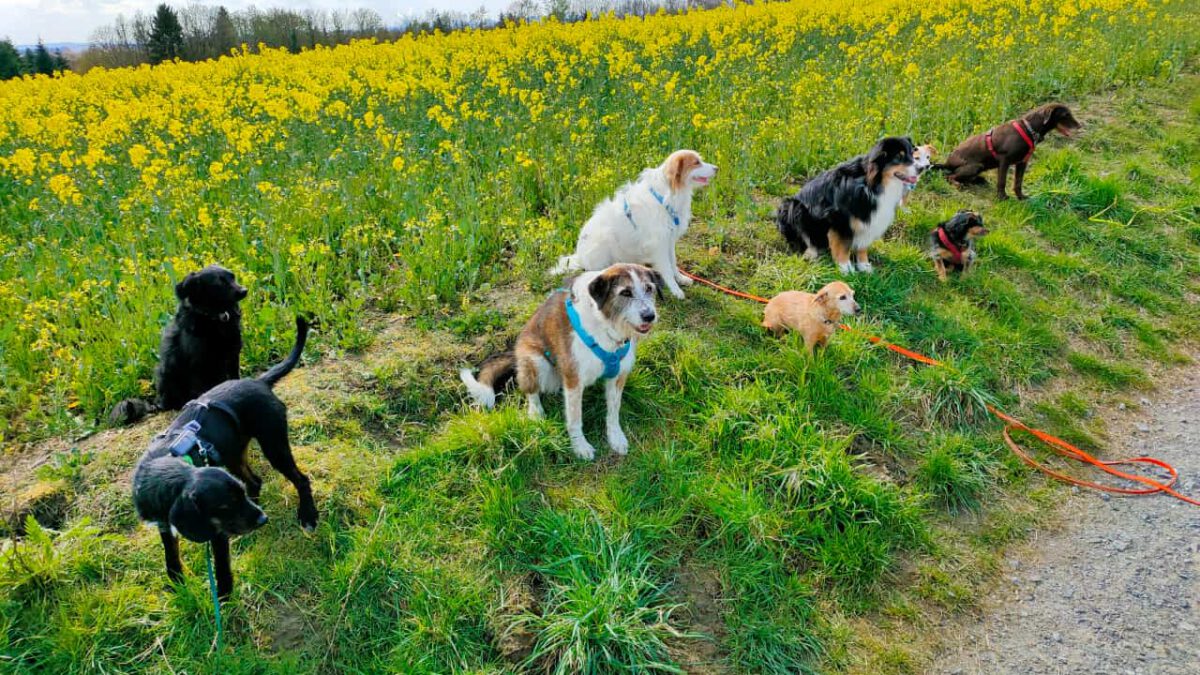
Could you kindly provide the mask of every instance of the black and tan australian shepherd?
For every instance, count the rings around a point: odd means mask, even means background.
[[[804,185],[796,195],[785,199],[776,212],[777,227],[793,250],[811,260],[816,258],[821,250],[828,249],[843,274],[852,272],[851,251],[855,253],[857,270],[861,272],[873,271],[868,256],[868,247],[881,237],[892,223],[907,186],[915,183],[919,177],[914,162],[914,145],[907,137],[886,137],[878,142],[869,153],[853,158],[821,174]]]

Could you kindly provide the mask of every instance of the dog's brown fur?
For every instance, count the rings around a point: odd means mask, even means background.
[[[778,336],[790,329],[801,333],[808,352],[812,354],[816,346],[824,346],[835,331],[843,315],[843,308],[847,309],[846,314],[857,313],[858,307],[853,298],[855,292],[845,283],[836,281],[827,285],[815,294],[796,291],[787,291],[774,296],[766,306],[762,325]]]
[[[959,185],[980,181],[979,174],[987,170],[998,169],[997,188],[997,199],[1007,199],[1006,185],[1009,166],[1015,166],[1013,189],[1017,199],[1024,199],[1023,180],[1027,164],[1025,158],[1030,152],[1029,146],[1014,127],[1011,121],[992,128],[993,146],[998,157],[994,157],[987,147],[986,134],[975,135],[960,143],[950,154],[944,164],[934,165],[940,169],[950,171],[948,180]],[[1067,136],[1081,126],[1067,106],[1057,103],[1051,103],[1030,111],[1019,120],[1025,124],[1035,142],[1040,142],[1050,131],[1055,130]]]

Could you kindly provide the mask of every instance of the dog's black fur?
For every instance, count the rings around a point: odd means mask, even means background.
[[[779,231],[795,253],[803,253],[811,247],[821,250],[829,248],[828,232],[835,230],[846,242],[853,239],[852,219],[864,222],[869,221],[878,203],[878,197],[883,187],[883,174],[888,167],[913,162],[914,145],[908,137],[886,137],[879,141],[868,154],[852,158],[825,172],[805,184],[796,195],[784,199],[776,213],[776,223]]]
[[[139,517],[158,526],[164,547],[167,572],[173,582],[183,577],[176,533],[193,542],[213,542],[219,595],[229,595],[233,583],[229,557],[229,537],[251,532],[267,522],[266,514],[256,505],[263,481],[250,469],[246,456],[249,440],[255,439],[271,465],[293,484],[299,496],[298,518],[306,531],[314,528],[319,518],[308,478],[296,466],[289,443],[286,407],[271,388],[295,367],[300,359],[311,324],[302,317],[297,318],[297,340],[287,359],[256,378],[227,381],[201,395],[200,400],[209,405],[188,405],[165,432],[156,437],[137,465],[133,478],[133,500]],[[223,466],[196,468],[171,454],[170,447],[176,432],[193,419],[202,425],[196,435],[217,450]]]
[[[174,287],[180,305],[173,320],[163,329],[159,351],[159,361],[154,374],[156,397],[154,405],[139,399],[127,399],[117,404],[109,415],[112,424],[130,424],[157,410],[176,410],[219,383],[240,378],[240,353],[242,345],[240,302],[247,294],[247,289],[237,283],[233,273],[218,265],[210,265],[199,271],[190,273]]]

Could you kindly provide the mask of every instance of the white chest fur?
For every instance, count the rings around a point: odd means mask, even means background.
[[[904,194],[904,185],[902,181],[893,179],[885,182],[883,191],[879,195],[875,208],[868,222],[864,223],[864,227],[856,232],[851,247],[855,250],[866,248],[883,236],[894,220],[897,209]]]

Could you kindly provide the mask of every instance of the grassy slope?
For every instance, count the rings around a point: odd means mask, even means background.
[[[482,291],[455,317],[377,318],[382,337],[363,355],[330,358],[294,374],[279,389],[291,408],[297,457],[313,479],[324,520],[314,537],[303,537],[289,516],[295,494],[272,473],[263,494],[272,523],[235,544],[238,589],[226,609],[227,646],[218,666],[222,672],[504,670],[523,659],[573,670],[659,663],[710,671],[844,669],[872,672],[917,669],[928,615],[970,605],[972,585],[993,565],[995,548],[1020,534],[1054,492],[1009,456],[977,393],[990,392],[1005,407],[1091,448],[1103,428],[1087,414],[1098,394],[1149,384],[1147,367],[1183,358],[1175,345],[1195,332],[1200,196],[1193,159],[1200,150],[1200,77],[1076,102],[1088,130],[1073,143],[1056,138],[1039,151],[1029,177],[1030,202],[993,204],[986,189],[959,194],[937,176],[925,178],[912,207],[876,251],[878,274],[852,280],[866,312],[856,325],[951,362],[952,372],[913,366],[853,335],[840,335],[822,357],[810,361],[796,339],[772,340],[757,328],[759,306],[699,289],[661,308],[665,323],[641,350],[622,414],[634,448],[626,459],[580,463],[569,456],[558,400],[544,423],[526,421],[516,401],[489,415],[464,410],[454,368],[508,341],[554,281],[549,278]],[[136,524],[127,495],[129,467],[165,416],[130,430],[106,432],[75,446],[60,441],[37,477],[64,486],[62,533],[34,532],[0,564],[0,650],[5,670],[208,671],[212,626],[200,546],[184,548],[192,576],[176,594],[165,589],[157,536]],[[768,218],[775,197],[794,188],[780,184],[760,199],[757,220],[696,223],[679,255],[695,271],[759,294],[819,286],[836,274],[827,260],[814,266],[784,254]],[[982,242],[979,273],[938,286],[922,252],[927,230],[957,208],[980,209],[994,232]],[[585,400],[586,434],[600,441],[602,408],[596,391]],[[16,469],[6,473],[4,487],[24,491],[29,481]]]

